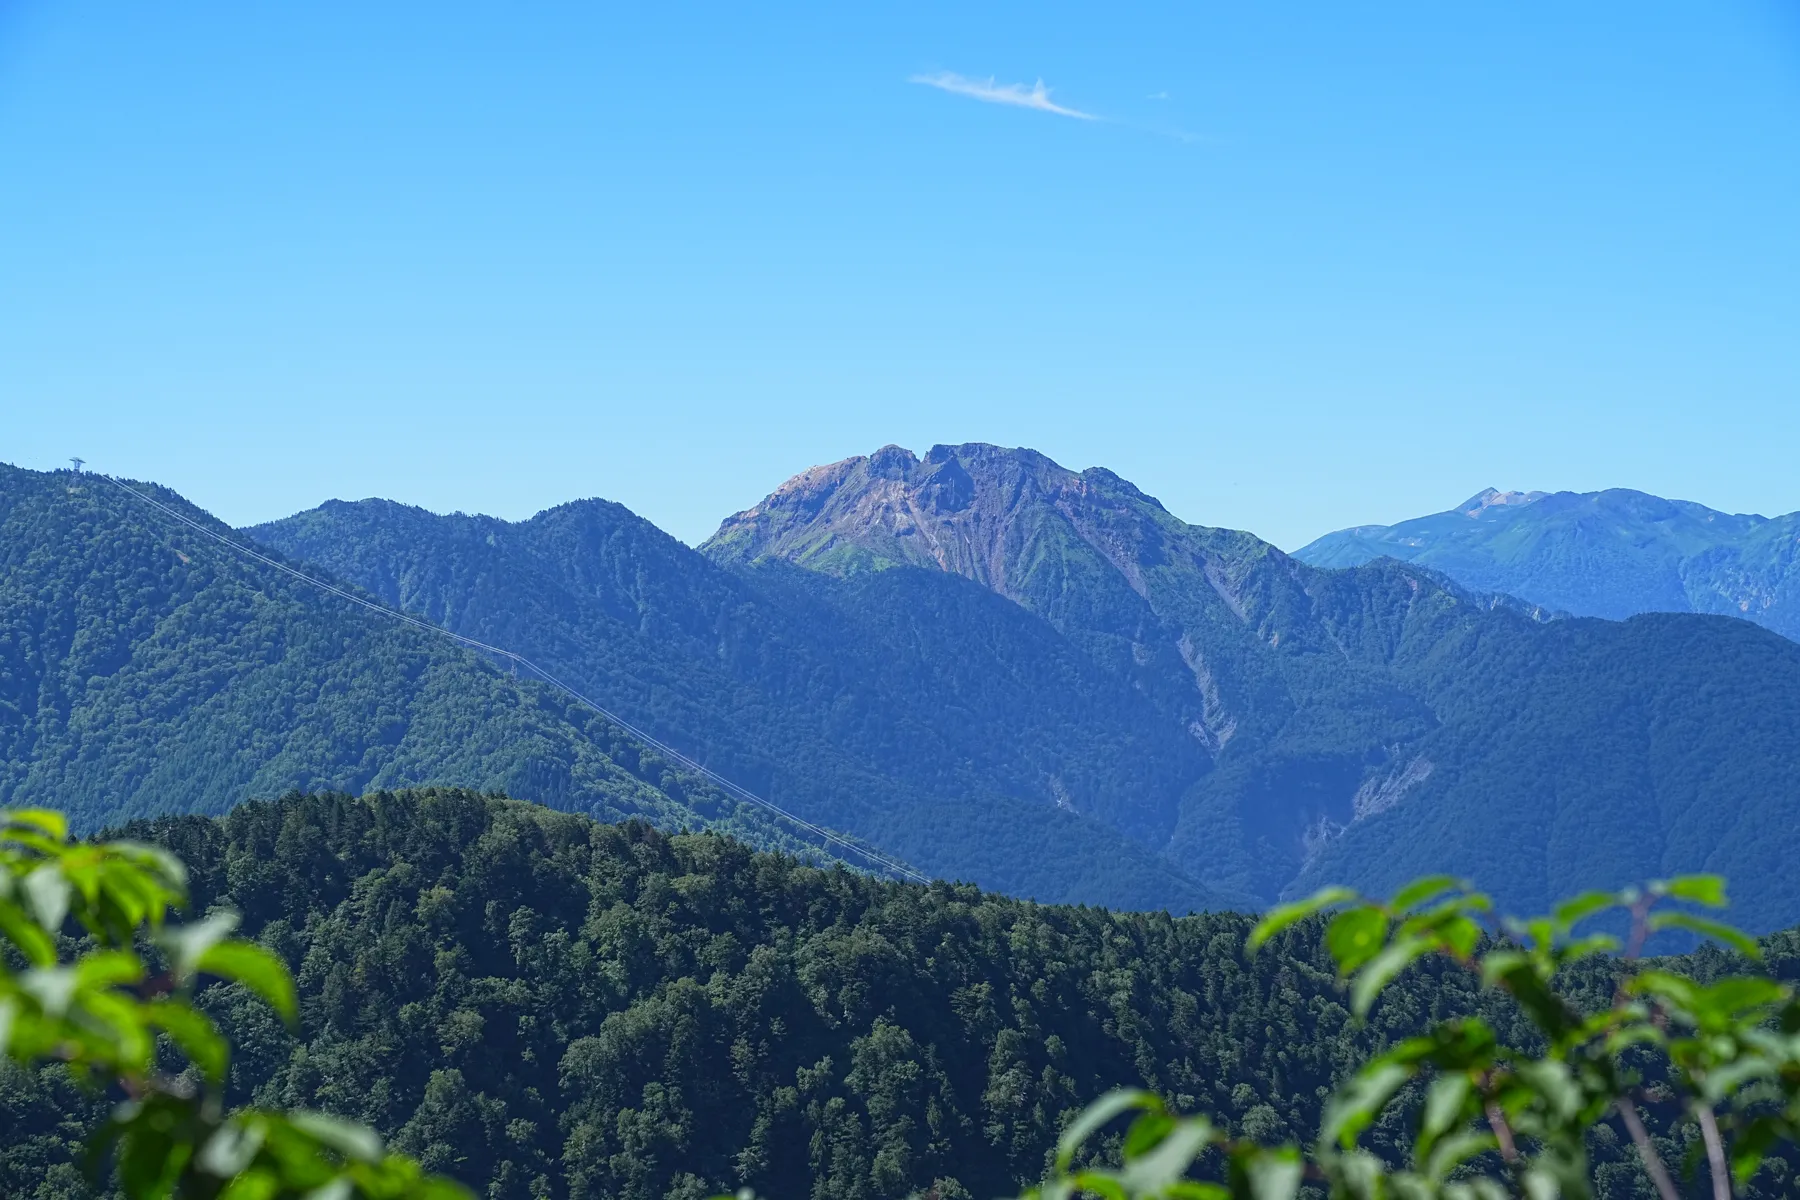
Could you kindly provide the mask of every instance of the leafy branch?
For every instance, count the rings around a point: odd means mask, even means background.
[[[411,1159],[387,1152],[373,1131],[317,1113],[224,1109],[231,1046],[193,1000],[202,978],[238,983],[268,1003],[293,1028],[299,1018],[294,983],[281,960],[260,944],[231,937],[238,917],[222,910],[190,924],[170,924],[171,914],[188,903],[183,863],[161,848],[133,842],[72,842],[63,816],[48,810],[0,811],[0,1054],[24,1066],[59,1062],[85,1084],[116,1087],[125,1095],[91,1143],[89,1166],[96,1176],[111,1165],[121,1191],[132,1200],[285,1200],[304,1196],[316,1200],[460,1200],[468,1195],[458,1184],[425,1174]],[[193,1070],[170,1073],[160,1067],[166,1052],[184,1058]],[[85,942],[65,935],[72,926],[85,934]]]
[[[1726,890],[1718,876],[1694,875],[1574,898],[1543,918],[1498,919],[1490,897],[1447,875],[1420,879],[1384,902],[1336,887],[1269,912],[1248,938],[1252,952],[1298,923],[1327,913],[1324,937],[1358,1018],[1366,1018],[1385,989],[1406,969],[1430,956],[1447,958],[1516,1004],[1542,1043],[1531,1049],[1504,1045],[1490,1024],[1477,1016],[1445,1021],[1371,1059],[1328,1100],[1314,1145],[1267,1147],[1231,1135],[1206,1117],[1179,1117],[1145,1092],[1116,1092],[1097,1103],[1066,1130],[1050,1178],[1027,1195],[1033,1200],[1067,1200],[1081,1194],[1116,1200],[1286,1200],[1311,1183],[1344,1200],[1468,1200],[1592,1196],[1587,1131],[1616,1113],[1661,1200],[1680,1200],[1680,1193],[1639,1113],[1640,1062],[1657,1060],[1701,1134],[1713,1200],[1726,1200],[1756,1173],[1773,1147],[1800,1137],[1800,1005],[1790,988],[1759,974],[1733,975],[1709,985],[1639,959],[1652,934],[1680,929],[1726,944],[1754,963],[1762,957],[1755,941],[1726,924],[1665,902],[1723,908]],[[1425,1086],[1408,1163],[1390,1164],[1360,1141],[1416,1080]],[[1618,980],[1609,1007],[1585,1013],[1556,988],[1559,975],[1579,961],[1614,955]],[[1126,1113],[1136,1114],[1123,1138],[1121,1168],[1078,1165],[1085,1142]],[[1622,910],[1630,922],[1626,938],[1577,929],[1597,916]]]

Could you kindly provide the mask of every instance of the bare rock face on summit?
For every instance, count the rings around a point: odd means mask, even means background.
[[[1141,549],[1118,525],[1137,521],[1139,504],[1161,507],[1106,470],[1074,473],[1036,452],[975,444],[956,447],[936,446],[921,460],[904,448],[889,445],[872,455],[815,468],[793,478],[755,508],[728,519],[708,545],[715,557],[754,558],[772,554],[813,568],[838,572],[893,565],[929,566],[962,575],[1018,599],[1024,594],[1011,584],[1028,585],[1030,562],[1063,532],[1071,532],[1132,579]]]
[[[1193,736],[1217,754],[1240,732],[1285,724],[1315,689],[1307,680],[1284,678],[1283,663],[1318,651],[1345,658],[1344,634],[1333,622],[1332,573],[1313,570],[1249,534],[1186,524],[1131,484],[1107,470],[1070,471],[1035,451],[974,444],[935,447],[922,459],[896,446],[797,475],[756,507],[730,518],[702,549],[716,560],[747,563],[774,557],[834,575],[905,566],[946,571],[973,579],[1041,616],[1181,711]],[[1404,580],[1408,610],[1419,608],[1418,588],[1444,603],[1480,605],[1414,571]]]
[[[1234,690],[1236,671],[1217,674],[1210,660],[1227,648],[1233,658],[1262,643],[1278,644],[1283,631],[1266,623],[1281,594],[1304,601],[1293,561],[1249,534],[1190,526],[1169,515],[1158,502],[1104,468],[1075,473],[1032,450],[978,444],[933,447],[922,460],[899,446],[811,470],[795,477],[754,508],[728,519],[702,549],[717,561],[748,563],[772,557],[835,575],[907,565],[944,571],[974,580],[1043,617],[1115,668],[1137,676],[1141,687],[1161,693],[1190,719],[1193,735],[1216,753],[1256,701]]]

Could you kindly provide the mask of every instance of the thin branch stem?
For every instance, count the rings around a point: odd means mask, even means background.
[[[1516,1165],[1519,1156],[1513,1134],[1507,1121],[1497,1105],[1489,1104],[1486,1109],[1486,1114],[1489,1124],[1495,1135],[1504,1161],[1510,1166]]]
[[[1714,1200],[1731,1200],[1730,1174],[1727,1167],[1722,1140],[1714,1112],[1709,1105],[1701,1103],[1695,1105],[1695,1114],[1701,1128],[1711,1173]]]
[[[1640,959],[1648,934],[1648,917],[1656,898],[1646,894],[1630,906],[1631,926],[1627,947],[1622,962],[1634,963]],[[1621,971],[1618,976],[1613,1001],[1614,1008],[1621,1007],[1626,1002],[1629,971]]]
[[[1662,1200],[1682,1200],[1681,1196],[1656,1150],[1632,1100],[1627,1096],[1620,1096],[1615,1102],[1616,1109],[1627,1128],[1638,1151],[1640,1160]]]
[[[1648,920],[1649,912],[1655,901],[1654,897],[1646,895],[1630,906],[1632,925],[1625,960],[1631,962],[1640,959],[1648,934]]]

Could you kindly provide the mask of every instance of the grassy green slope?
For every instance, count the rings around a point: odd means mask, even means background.
[[[1329,879],[1386,889],[1418,874],[1444,870],[1504,879],[1498,891],[1513,906],[1533,911],[1584,885],[1613,886],[1683,871],[1718,870],[1757,883],[1756,899],[1739,915],[1756,929],[1773,929],[1800,918],[1800,886],[1790,886],[1777,863],[1800,851],[1800,728],[1781,714],[1800,710],[1800,646],[1746,623],[1701,616],[1554,621],[1447,586],[1438,578],[1387,560],[1340,573],[1314,571],[1271,551],[1249,557],[1237,596],[1296,703],[1291,716],[1269,737],[1221,755],[1220,768],[1196,796],[1179,838],[1211,834],[1222,796],[1266,863],[1293,834],[1296,813],[1306,819],[1299,875],[1281,888],[1289,896]],[[1198,581],[1176,579],[1170,591],[1194,590]]]
[[[1800,915],[1800,888],[1784,865],[1800,853],[1800,730],[1790,717],[1800,703],[1800,645],[1741,622],[1695,616],[1647,615],[1620,624],[1584,618],[1510,629],[1505,619],[1476,622],[1404,648],[1398,667],[1430,698],[1441,724],[1415,748],[1435,769],[1408,802],[1351,825],[1339,839],[1326,843],[1296,886],[1343,876],[1353,863],[1358,880],[1383,888],[1427,869],[1508,876],[1504,893],[1516,904],[1540,908],[1584,878],[1601,887],[1694,870],[1720,871],[1751,886],[1737,916],[1752,928],[1773,929]]]
[[[664,764],[595,716],[537,685],[521,684],[468,652],[306,587],[166,520],[102,479],[3,467],[0,481],[0,805],[42,804],[64,809],[85,829],[159,811],[221,812],[247,797],[313,787],[367,788],[436,781],[507,790],[564,808],[614,819],[637,814],[666,826],[721,824],[764,844],[789,845],[785,831]],[[157,497],[207,521],[172,493]]]

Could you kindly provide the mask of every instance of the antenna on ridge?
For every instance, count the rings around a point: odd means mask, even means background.
[[[75,473],[81,473],[86,460],[78,456],[70,458]]]

